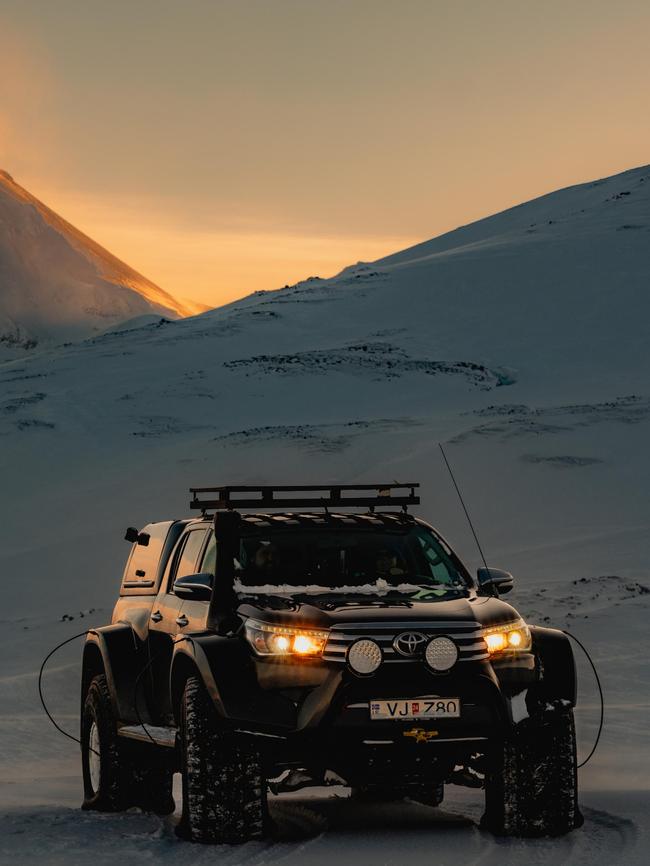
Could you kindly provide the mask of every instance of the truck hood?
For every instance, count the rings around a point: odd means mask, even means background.
[[[390,593],[389,597],[353,595],[345,596],[327,594],[319,595],[286,595],[242,596],[238,612],[245,617],[250,617],[268,624],[297,627],[326,629],[342,623],[395,623],[398,628],[416,624],[422,626],[430,622],[476,622],[485,627],[512,621],[519,616],[518,612],[510,605],[497,598],[477,596],[475,592],[452,590],[440,595],[430,595],[424,598],[400,593]]]

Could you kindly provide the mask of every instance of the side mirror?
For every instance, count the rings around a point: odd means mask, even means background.
[[[137,543],[143,546],[149,546],[150,536],[148,533],[140,532],[134,527],[128,527],[125,533],[124,539],[132,543]]]
[[[512,574],[499,569],[482,567],[477,570],[477,574],[479,589],[486,590],[492,594],[503,594],[508,592],[513,589],[514,580]]]
[[[177,579],[173,585],[173,591],[176,596],[185,600],[204,601],[209,601],[212,595],[213,575],[209,573],[197,573],[199,574],[187,575]]]

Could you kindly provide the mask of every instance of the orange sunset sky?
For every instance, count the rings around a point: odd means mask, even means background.
[[[556,2],[397,0],[187,0],[2,0],[0,7],[0,168],[87,234],[173,294],[216,305],[261,288],[272,289],[314,274],[329,276],[359,259],[370,260],[558,187],[603,176],[650,161],[650,4],[644,0]]]

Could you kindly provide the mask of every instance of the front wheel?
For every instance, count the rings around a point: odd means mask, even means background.
[[[563,835],[581,826],[583,822],[577,799],[578,790],[575,728],[572,708],[559,703],[553,709],[525,720],[494,751],[486,777],[486,808],[480,825],[496,835],[526,837]]]
[[[181,713],[181,735],[183,794],[183,812],[177,831],[178,835],[195,842],[210,843],[242,843],[262,836],[267,822],[266,783],[261,752],[252,741],[224,728],[217,716],[214,705],[198,677],[192,676],[187,681],[182,698]]]

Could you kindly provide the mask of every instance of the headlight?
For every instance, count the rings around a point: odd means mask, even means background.
[[[299,656],[308,657],[321,655],[328,637],[328,632],[308,629],[299,629],[282,626],[275,626],[249,619],[245,624],[246,637],[258,655],[289,656]]]
[[[486,643],[489,654],[494,655],[501,652],[510,651],[528,651],[531,647],[531,634],[529,628],[521,618],[517,620],[503,625],[483,629],[483,637]]]

